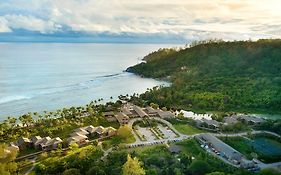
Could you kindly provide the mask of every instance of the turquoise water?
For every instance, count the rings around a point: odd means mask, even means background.
[[[143,56],[162,47],[168,47],[173,45],[137,44],[98,44],[64,43],[60,44],[56,43],[0,43],[0,121],[3,120],[8,116],[16,116],[28,112],[48,110],[53,110],[65,107],[84,105],[95,99],[103,98],[105,101],[109,101],[111,96],[115,99],[122,93],[123,95],[144,92],[147,88],[167,83],[159,81],[140,77],[123,71],[128,67],[136,64],[140,62]]]

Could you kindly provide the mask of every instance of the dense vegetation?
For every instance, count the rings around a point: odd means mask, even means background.
[[[139,96],[148,103],[153,102],[165,107],[198,110],[208,110],[252,112],[270,111],[281,112],[281,40],[260,40],[256,42],[248,41],[231,42],[215,41],[201,42],[194,44],[190,47],[178,51],[170,49],[162,49],[152,53],[145,57],[146,62],[133,66],[126,70],[147,77],[169,79],[172,83],[171,87],[155,88]]]
[[[91,174],[103,175],[107,174],[114,175],[121,175],[119,174],[128,175],[143,175],[144,173],[148,175],[167,175],[174,174],[181,175],[185,174],[192,175],[199,175],[217,171],[236,174],[247,174],[247,172],[242,170],[238,170],[207,154],[204,151],[195,140],[191,140],[180,143],[184,148],[183,152],[179,154],[178,157],[170,153],[165,145],[159,145],[147,147],[142,147],[126,150],[127,149],[122,149],[111,152],[106,159],[101,160],[101,151],[98,147],[91,145],[79,149],[75,148],[70,150],[66,153],[54,154],[49,153],[47,158],[41,160],[39,164],[36,167],[36,174],[45,174],[64,173],[70,171],[77,171],[81,174]],[[128,156],[129,153],[132,156]]]
[[[36,174],[56,174],[60,173],[65,174],[72,172],[72,174],[100,175],[104,175],[108,174],[113,175],[160,175],[169,175],[173,174],[178,175],[202,175],[214,172],[220,172],[220,175],[254,175],[246,170],[235,168],[208,154],[207,154],[194,139],[177,143],[183,148],[181,153],[177,155],[170,153],[165,145],[156,145],[144,147],[140,147],[131,149],[121,149],[110,152],[106,159],[101,159],[102,155],[99,147],[91,145],[83,148],[74,148],[64,153],[55,153],[57,154],[48,153],[48,155],[40,156],[40,161],[36,167]],[[274,170],[270,170],[273,174]]]
[[[119,122],[109,122],[103,117],[102,112],[110,108],[119,108],[121,103],[118,101],[115,103],[109,103],[105,105],[97,105],[95,101],[85,106],[60,109],[56,111],[50,112],[45,111],[45,112],[40,114],[36,112],[34,113],[28,113],[23,115],[18,118],[9,117],[4,121],[0,125],[0,143],[9,143],[15,141],[20,137],[29,137],[37,135],[44,137],[48,136],[53,137],[59,137],[63,139],[67,138],[72,131],[77,128],[90,125],[96,126],[100,125],[106,127],[111,126],[117,129],[119,128]]]

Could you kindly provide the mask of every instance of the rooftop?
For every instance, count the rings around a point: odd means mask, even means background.
[[[180,153],[182,151],[182,147],[177,145],[170,145],[172,146],[168,147],[168,150],[172,153]]]
[[[171,118],[176,116],[171,112],[169,111],[166,111],[158,110],[158,115],[162,118]]]
[[[149,114],[146,114],[143,110],[143,109],[138,106],[133,106],[133,110],[141,117],[149,116],[147,115]]]
[[[240,160],[242,158],[242,154],[237,151],[233,148],[222,141],[216,137],[208,133],[204,133],[197,136],[195,137],[202,139],[207,142],[211,144],[216,150],[222,153],[228,157],[229,157],[236,160]]]

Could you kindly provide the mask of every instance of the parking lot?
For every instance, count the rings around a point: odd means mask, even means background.
[[[157,137],[151,132],[149,127],[143,127],[145,128],[139,127],[137,127],[138,131],[141,135],[144,135],[147,141],[152,141],[157,140]]]
[[[164,138],[168,139],[172,138],[176,138],[177,136],[170,128],[166,126],[166,127],[163,126],[159,124],[158,127],[160,131],[164,134]]]

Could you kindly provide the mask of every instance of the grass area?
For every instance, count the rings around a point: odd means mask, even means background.
[[[41,150],[37,150],[34,148],[27,148],[21,151],[19,151],[18,157],[24,156],[30,154],[40,151]]]
[[[127,149],[126,150],[131,153],[132,152],[134,151],[140,154],[141,153],[146,152],[148,151],[149,153],[152,149],[153,150],[160,148],[165,149],[164,145],[160,144],[161,145],[152,145],[140,147],[131,148]]]
[[[257,136],[251,139],[247,139],[242,137],[226,138],[227,137],[221,138],[224,142],[228,144],[246,156],[248,159],[257,158],[261,161],[265,163],[270,163],[277,162],[281,161],[281,143],[276,140],[267,137],[261,136],[263,137]]]
[[[22,175],[20,174],[25,174],[32,166],[32,164],[23,168],[19,168],[19,174]]]
[[[196,134],[204,132],[204,131],[194,127],[188,124],[173,124],[173,125],[177,131],[178,131],[183,134],[190,135]]]
[[[109,148],[117,145],[126,144],[134,143],[136,140],[133,134],[131,133],[129,134],[128,134],[126,138],[123,138],[119,136],[115,136],[107,139],[102,142],[103,147],[105,150],[109,149]],[[132,130],[131,132],[133,132]]]
[[[193,139],[189,140],[186,140],[181,142],[175,143],[178,145],[182,146],[183,150],[182,151],[190,156],[196,157],[200,155],[200,154],[204,154],[204,152],[198,143]]]

